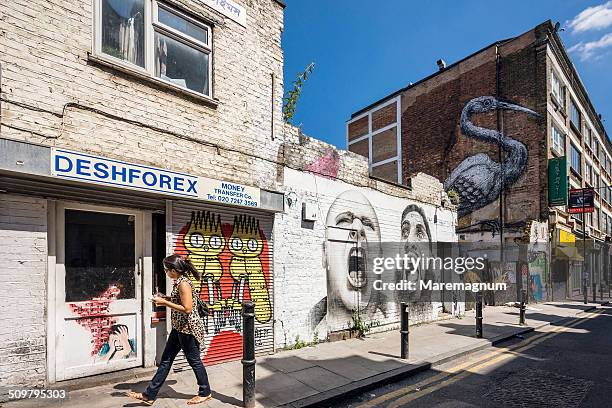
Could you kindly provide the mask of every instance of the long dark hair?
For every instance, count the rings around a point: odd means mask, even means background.
[[[163,259],[163,264],[166,269],[174,270],[181,275],[189,277],[189,274],[198,281],[201,279],[201,275],[190,260],[179,255],[175,254],[167,257]]]

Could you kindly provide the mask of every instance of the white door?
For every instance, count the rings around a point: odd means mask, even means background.
[[[143,214],[137,211],[91,205],[58,203],[57,210],[56,313],[56,380],[63,380],[134,367],[142,365],[142,303],[141,298],[143,234],[142,230]]]

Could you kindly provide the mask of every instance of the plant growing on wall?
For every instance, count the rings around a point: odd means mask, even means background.
[[[315,66],[314,61],[308,65],[304,71],[297,76],[296,80],[292,82],[292,89],[287,91],[286,95],[283,99],[284,104],[283,109],[283,117],[286,123],[292,123],[293,118],[295,114],[297,103],[301,95],[302,89],[304,82],[308,79],[312,72]]]

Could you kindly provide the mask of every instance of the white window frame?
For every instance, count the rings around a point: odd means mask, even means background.
[[[94,0],[94,20],[92,36],[92,52],[95,58],[129,71],[149,78],[154,81],[162,83],[167,86],[201,97],[212,100],[214,96],[212,70],[214,57],[213,52],[213,28],[209,21],[195,19],[188,15],[175,6],[158,0],[144,0],[144,51],[145,68],[102,52],[102,0]],[[201,93],[155,76],[155,69],[154,36],[156,31],[168,36],[188,46],[208,54],[208,94]],[[158,21],[158,11],[160,7],[206,30],[208,43],[204,43],[192,37]]]
[[[565,153],[565,141],[566,135],[558,129],[560,128],[553,123],[552,122],[551,131],[551,144],[553,151],[558,152],[562,157]],[[557,134],[559,137],[559,142],[557,142],[556,138]]]
[[[368,139],[368,163],[370,176],[374,168],[397,160],[397,179],[395,183],[402,184],[402,155],[401,132],[401,96],[398,96],[386,102],[376,106],[364,113],[348,121],[346,127],[347,141],[347,150],[350,150],[351,145]],[[396,126],[396,155],[378,162],[373,162],[372,138],[375,136],[392,128]],[[396,104],[396,121],[375,131],[372,130],[372,114],[394,103]],[[350,124],[364,118],[368,117],[368,133],[348,141],[348,134]]]
[[[564,89],[565,87],[556,73],[554,69],[551,72],[551,93],[555,99],[555,100],[561,107],[565,108],[565,95]]]

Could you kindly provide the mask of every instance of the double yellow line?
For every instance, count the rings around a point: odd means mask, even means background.
[[[476,361],[468,361],[453,367],[447,370],[408,387],[404,388],[382,395],[363,404],[358,406],[360,408],[372,408],[392,399],[398,398],[390,403],[386,408],[397,408],[458,381],[489,366],[515,357],[521,353],[534,347],[540,343],[569,330],[573,327],[588,319],[598,316],[604,310],[601,309],[594,312],[588,313],[581,317],[573,320],[564,326],[560,326],[554,327],[547,331],[531,337],[517,345],[510,347],[499,348],[486,354]]]

